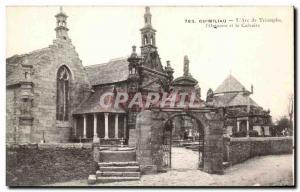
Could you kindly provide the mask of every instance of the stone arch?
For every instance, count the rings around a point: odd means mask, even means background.
[[[173,143],[173,136],[169,137],[169,134],[173,135],[173,130],[165,130],[176,117],[187,117],[191,118],[192,121],[195,120],[197,125],[196,127],[197,132],[199,133],[197,142],[198,141],[199,142],[198,147],[199,147],[198,156],[198,163],[197,168],[201,170],[203,170],[204,163],[204,144],[205,130],[204,121],[203,121],[197,117],[192,113],[182,112],[178,113],[170,114],[167,120],[164,120],[163,124],[164,136],[166,133],[167,139],[165,136],[164,139],[164,144],[168,142],[167,146],[168,147],[164,146],[164,150],[165,150],[164,154],[166,158],[165,160],[169,161],[167,164],[169,168],[172,168],[172,155],[171,151]],[[170,155],[169,155],[165,153],[170,153]]]
[[[162,148],[163,126],[168,120],[181,115],[191,116],[203,126],[204,134],[204,151],[203,158],[204,160],[203,171],[210,173],[214,173],[223,174],[223,128],[222,111],[210,110],[201,110],[193,111],[189,110],[185,111],[181,109],[179,110],[173,110],[165,111],[161,109],[156,110],[146,110],[137,114],[137,122],[135,130],[130,130],[130,139],[129,143],[134,144],[137,150],[137,159],[140,163],[142,172],[146,172],[149,170],[164,171],[163,162],[163,152]]]
[[[57,67],[56,75],[59,71],[59,69],[62,69],[60,68],[65,67],[68,71],[70,73],[70,77],[73,82],[75,80],[75,76],[73,70],[68,66],[70,65],[64,64],[61,65],[59,65],[58,69]]]

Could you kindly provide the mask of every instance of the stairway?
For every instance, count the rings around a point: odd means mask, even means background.
[[[102,162],[98,163],[99,168],[96,172],[96,175],[90,175],[88,179],[88,184],[103,183],[113,182],[120,181],[126,181],[139,180],[140,178],[140,168],[138,162],[134,161],[130,162]]]

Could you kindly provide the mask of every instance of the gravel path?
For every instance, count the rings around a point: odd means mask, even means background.
[[[281,155],[275,155],[256,157],[248,160],[241,164],[235,165],[224,170],[224,175],[218,175],[210,174],[194,169],[197,167],[198,159],[198,153],[193,151],[180,148],[173,148],[172,155],[173,162],[172,163],[172,169],[166,173],[161,173],[153,175],[143,175],[139,181],[116,182],[103,184],[99,183],[95,186],[171,186],[280,186],[293,185],[293,154]],[[73,181],[62,183],[55,183],[50,186],[83,186],[87,185],[87,180],[80,180],[78,181]]]

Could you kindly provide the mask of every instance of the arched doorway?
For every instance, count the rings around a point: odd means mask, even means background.
[[[163,165],[164,169],[198,169],[202,170],[204,165],[204,134],[205,134],[203,125],[197,118],[190,114],[177,114],[172,116],[164,122],[163,129],[163,135],[162,140],[163,158]],[[189,160],[187,164],[185,160]]]
[[[187,115],[194,119],[202,129],[204,133],[203,136],[204,139],[203,144],[203,155],[199,156],[199,169],[203,167],[203,171],[209,173],[214,173],[223,174],[223,130],[222,111],[212,110],[214,109],[205,109],[193,110],[160,109],[144,110],[137,114],[135,129],[129,129],[129,147],[136,147],[137,160],[140,164],[140,168],[143,173],[164,172],[168,170],[170,159],[166,156],[171,153],[169,151],[172,139],[170,139],[170,130],[164,128],[174,117],[178,116]],[[203,165],[200,163],[203,162]]]

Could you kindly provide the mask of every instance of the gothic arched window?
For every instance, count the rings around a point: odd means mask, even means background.
[[[69,69],[65,66],[61,66],[63,67],[60,67],[57,73],[57,101],[56,114],[56,118],[57,120],[66,121],[68,120],[69,110],[69,99],[70,79],[70,73]]]

